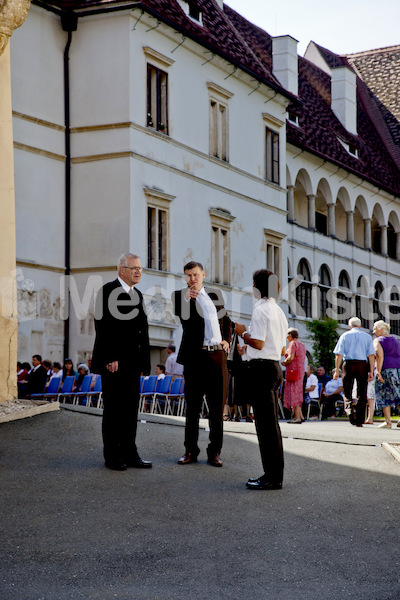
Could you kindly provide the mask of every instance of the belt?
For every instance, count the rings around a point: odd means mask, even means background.
[[[210,352],[218,351],[219,350],[223,350],[223,348],[221,344],[217,344],[213,345],[205,345],[201,348],[204,350]]]

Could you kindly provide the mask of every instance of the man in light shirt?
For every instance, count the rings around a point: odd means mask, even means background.
[[[177,356],[176,349],[175,345],[171,343],[167,348],[168,357],[165,363],[165,369],[166,375],[183,376],[183,366],[177,362]]]
[[[206,395],[209,410],[210,440],[207,450],[208,464],[219,468],[223,465],[220,455],[223,438],[223,425],[222,421],[223,405],[226,398],[228,377],[226,352],[228,352],[231,339],[232,324],[225,310],[220,291],[216,289],[205,289],[203,285],[205,274],[202,263],[192,261],[183,266],[187,287],[173,293],[172,300],[174,311],[181,321],[183,332],[177,362],[184,365],[186,409],[185,442],[185,454],[178,460],[178,464],[183,465],[196,462],[200,450],[198,445],[199,427],[199,416],[204,395]]]
[[[365,332],[361,331],[361,320],[357,317],[352,317],[348,322],[350,330],[341,335],[333,351],[335,355],[335,369],[333,375],[333,379],[338,379],[339,375],[339,369],[343,360],[342,374],[343,388],[343,392],[348,404],[352,405],[349,417],[350,423],[358,427],[362,427],[365,419],[365,414],[367,399],[367,383],[373,379],[375,358],[375,351],[371,336]],[[353,385],[356,380],[358,395],[357,404],[352,403],[352,395]]]
[[[254,294],[257,299],[253,312],[248,333],[244,325],[236,323],[235,332],[242,337],[247,347],[247,353],[249,361],[249,385],[253,406],[255,422],[264,473],[261,477],[254,479],[249,479],[246,485],[249,489],[264,490],[282,489],[284,462],[281,432],[278,421],[278,390],[283,378],[279,361],[286,348],[286,338],[288,327],[288,322],[282,310],[277,304],[275,298],[278,292],[278,283],[277,278],[272,272],[262,268],[253,274],[253,282]]]

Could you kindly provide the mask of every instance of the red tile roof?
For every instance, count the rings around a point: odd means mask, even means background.
[[[254,77],[293,99],[290,109],[299,117],[299,127],[287,122],[287,141],[294,145],[359,176],[392,193],[400,196],[400,159],[391,128],[400,135],[399,122],[394,118],[386,120],[385,115],[378,105],[371,91],[361,79],[357,78],[358,135],[354,136],[346,131],[331,109],[331,81],[329,75],[304,58],[299,57],[299,98],[303,104],[296,103],[295,98],[283,90],[272,72],[272,39],[270,35],[245,19],[227,5],[221,10],[216,0],[195,0],[203,15],[203,26],[198,25],[188,18],[175,0],[141,0],[133,3],[128,0],[33,0],[33,2],[51,9],[108,11],[113,9],[138,7],[205,47],[205,56],[211,57],[213,53],[220,55],[237,67],[251,73]],[[330,68],[353,65],[359,72],[355,57],[338,56],[328,50],[317,46]],[[358,158],[350,155],[339,141],[337,137],[358,148]]]

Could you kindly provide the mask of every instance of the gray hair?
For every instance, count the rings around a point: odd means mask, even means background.
[[[118,269],[123,266],[127,266],[127,259],[130,258],[136,259],[140,259],[140,257],[138,255],[130,253],[125,253],[121,255],[118,260]]]
[[[313,366],[310,362],[308,365],[308,366],[310,370],[311,375],[312,374],[315,373],[315,369],[314,364]]]
[[[374,323],[373,327],[374,331],[376,329],[384,329],[388,334],[390,331],[390,325],[384,321],[383,320],[379,320]]]
[[[362,324],[360,319],[357,317],[353,317],[349,319],[348,324],[350,328],[355,327],[361,327]]]

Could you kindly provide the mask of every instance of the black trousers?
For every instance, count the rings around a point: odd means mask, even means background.
[[[278,361],[268,360],[251,360],[249,364],[250,388],[252,392],[251,400],[253,406],[256,429],[264,472],[263,479],[275,483],[281,483],[283,479],[284,461],[282,439],[278,418],[278,389],[283,378],[281,369]]]
[[[103,413],[102,430],[104,450],[104,457],[106,462],[121,461],[125,463],[139,458],[136,446],[137,419],[140,394],[140,373],[126,367],[121,367],[116,373],[102,372],[103,401],[104,407]]]
[[[199,420],[204,394],[206,397],[209,410],[209,422],[210,432],[207,453],[212,456],[220,453],[223,441],[223,424],[222,420],[223,408],[227,393],[228,374],[226,353],[222,350],[211,352],[202,350],[199,358],[195,361],[185,364],[184,372],[185,380],[186,419],[184,444],[187,452],[197,456],[200,451],[198,444],[199,430]]]
[[[355,360],[346,360],[343,364],[342,370],[343,392],[347,401],[352,402],[352,394],[354,382],[355,380],[357,383],[357,394],[356,417],[356,424],[363,424],[365,419],[365,415],[367,399],[367,387],[368,381],[369,365],[367,361]]]

